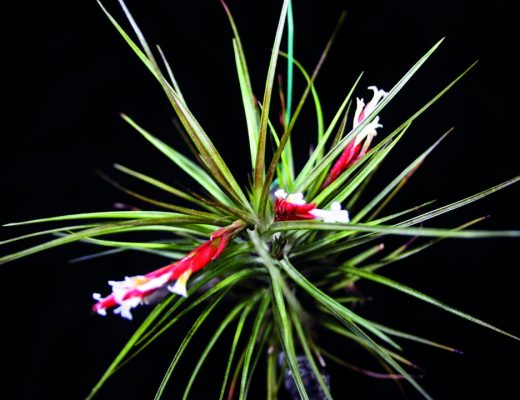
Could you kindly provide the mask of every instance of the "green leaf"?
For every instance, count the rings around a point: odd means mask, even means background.
[[[520,181],[520,175],[505,182],[463,199],[438,208],[401,222],[395,225],[395,227],[406,227],[418,224],[476,201],[505,188],[510,185]],[[343,251],[365,243],[382,236],[385,233],[374,233],[363,236],[342,244],[331,244],[342,238],[353,235],[357,232],[351,231],[345,231],[330,236],[309,246],[305,249],[297,253],[298,256],[304,256],[310,251],[318,251],[325,246],[330,253]],[[394,219],[411,211],[418,211],[432,202],[428,202],[417,207],[407,210],[373,221],[367,223],[368,226],[382,226],[381,223]],[[503,231],[505,236],[517,236],[519,231]],[[475,237],[485,237],[485,231],[475,231],[478,235]],[[498,231],[496,236],[502,236]],[[468,238],[471,238],[471,232],[469,232]],[[448,238],[454,236],[444,236]]]
[[[333,201],[342,202],[349,196],[359,187],[363,184],[363,183],[383,161],[407,131],[410,125],[406,125],[401,130],[397,130],[370,152],[365,159],[358,162],[347,172],[342,174],[316,196],[313,201],[319,205],[323,204],[325,205],[329,204]],[[351,181],[340,190],[339,189],[350,174],[358,168],[362,169],[354,177]],[[325,200],[332,195],[330,201],[325,202]],[[376,151],[383,145],[386,147],[381,147],[381,151]],[[394,135],[398,136],[392,141]]]
[[[79,225],[63,227],[40,231],[20,236],[5,240],[0,242],[0,245],[4,245],[7,244],[26,239],[34,238],[35,237],[50,234],[54,234],[62,232],[69,232],[80,229],[85,229],[95,227],[100,224],[86,224],[84,225]]]
[[[201,207],[203,207],[213,211],[213,208],[208,206],[208,204],[189,194],[185,192],[144,174],[131,169],[119,164],[114,164],[114,168],[122,172],[151,185],[167,192],[175,196],[183,199],[193,203]]]
[[[400,346],[382,332],[375,328],[365,319],[342,305],[319,289],[305,278],[290,262],[286,257],[281,263],[281,265],[294,282],[298,284],[301,288],[312,296],[322,304],[348,328],[354,331],[360,331],[356,324],[358,324],[368,330],[373,334],[397,349],[400,350]]]
[[[210,171],[213,177],[232,198],[236,202],[249,209],[251,209],[244,194],[222,158],[213,144],[198,122],[191,113],[183,99],[171,86],[163,75],[143,35],[129,11],[124,4],[122,0],[119,1],[126,16],[139,40],[145,52],[144,54],[115,20],[99,2],[99,4],[109,19],[132,49],[148,68],[160,83],[176,113],[179,119],[193,143],[200,152],[204,164]]]
[[[260,123],[258,144],[255,163],[253,192],[255,201],[255,208],[262,216],[264,211],[260,206],[266,206],[261,201],[262,188],[264,185],[265,161],[266,155],[265,153],[270,105],[272,96],[272,92],[278,57],[281,43],[289,0],[284,0],[273,46],[266,79],[265,82],[265,88],[262,103],[262,110],[260,118]]]
[[[390,335],[420,343],[448,351],[456,353],[460,353],[462,352],[452,347],[441,344],[434,341],[404,332],[373,322],[375,326],[379,329]]]
[[[253,323],[253,327],[250,334],[248,343],[246,346],[246,351],[242,371],[240,387],[239,400],[245,400],[248,392],[248,382],[250,378],[250,374],[249,370],[254,349],[256,345],[264,320],[271,298],[264,295],[259,306],[257,314]]]
[[[286,129],[280,140],[280,144],[277,148],[269,166],[263,186],[260,199],[259,213],[262,220],[265,213],[265,209],[269,196],[269,192],[271,188],[276,170],[283,151],[289,139],[294,126],[310,91],[311,86],[308,84],[302,95],[289,125]],[[316,78],[318,74],[344,18],[344,14],[342,14],[337,25],[322,54],[318,63],[313,72],[310,83],[312,84]]]
[[[291,118],[292,101],[293,93],[293,81],[294,47],[294,21],[293,14],[292,1],[289,1],[288,5],[287,18],[287,58],[288,62],[287,69],[287,98],[285,118],[285,126],[289,125]]]
[[[186,300],[183,298],[179,299],[170,309],[166,311],[161,319],[156,326],[140,339],[139,343],[140,347],[139,352],[148,346],[161,335],[173,326],[177,321],[196,307],[201,303],[212,296],[221,291],[230,289],[235,285],[241,282],[243,279],[252,277],[260,271],[252,269],[248,271],[239,271],[231,274],[195,299],[191,301],[188,306],[176,315],[174,313]],[[215,270],[214,273],[209,274],[188,289],[189,296],[193,295],[204,283],[208,283],[212,279],[218,276]]]
[[[319,321],[322,326],[328,329],[333,332],[345,337],[355,342],[361,346],[377,359],[387,371],[392,371],[379,354],[372,348],[368,346],[366,341],[352,333],[342,325],[335,322],[327,321]],[[396,353],[380,345],[380,349],[388,356],[393,360],[397,361],[402,364],[410,367],[417,368],[417,366],[407,359]],[[408,379],[403,375],[398,375],[405,379]]]
[[[217,184],[203,169],[183,155],[152,135],[140,126],[132,119],[126,115],[122,114],[122,118],[160,151],[191,177],[198,183],[219,202],[229,205],[233,204],[229,198],[220,188]]]
[[[242,309],[249,304],[254,304],[253,300],[258,300],[259,296],[255,296],[251,299],[248,299],[240,303],[234,307],[222,321],[212,335],[207,344],[203,352],[199,358],[195,367],[192,372],[188,383],[185,389],[182,400],[187,400],[192,386],[199,372],[206,360],[210,352],[213,348],[217,341],[228,326],[237,316]]]
[[[186,247],[186,245],[180,246],[176,245],[175,242],[135,242],[127,242],[111,240],[90,239],[81,240],[84,242],[107,247],[112,247],[134,249],[181,249]],[[183,256],[179,257],[173,257],[176,259],[182,258],[186,253],[176,253]]]
[[[172,296],[164,301],[157,305],[137,329],[113,361],[93,388],[88,396],[85,400],[92,400],[109,378],[115,371],[137,342],[144,333],[153,323],[159,316],[167,305],[175,298]]]
[[[293,94],[294,62],[294,23],[292,1],[289,0],[287,15],[287,94],[287,100],[285,106],[283,117],[283,123],[284,129],[290,124],[292,107]],[[287,186],[285,187],[291,187],[294,179],[294,164],[292,144],[290,138],[289,138],[284,148],[282,155],[282,160],[285,160],[285,163],[288,168],[285,169],[285,176],[288,178],[286,182]],[[281,92],[284,89],[280,88]]]
[[[311,352],[309,343],[312,340],[306,336],[305,330],[301,322],[301,318],[294,310],[290,310],[291,318],[297,334],[301,345],[303,349],[305,356],[311,367],[311,369],[321,388],[327,399],[332,400],[332,396],[327,385],[324,380],[322,374],[317,365]]]
[[[354,365],[345,361],[341,358],[336,356],[320,347],[319,346],[319,351],[327,358],[340,365],[350,369],[353,371],[360,373],[372,378],[383,379],[390,379],[394,380],[401,379],[405,379],[405,377],[401,375],[397,374],[393,374],[389,373],[385,374],[368,370]],[[389,367],[383,364],[383,368],[384,367],[388,368]]]
[[[269,232],[279,232],[295,230],[319,230],[330,231],[343,230],[355,232],[366,232],[410,236],[439,237],[464,238],[468,239],[473,238],[510,237],[520,237],[520,231],[514,230],[504,230],[500,231],[488,230],[474,230],[454,231],[449,229],[433,228],[414,228],[395,226],[389,226],[381,225],[373,226],[369,224],[353,224],[331,223],[320,222],[311,220],[305,221],[292,221],[276,222],[270,225]]]
[[[0,257],[0,264],[15,260],[38,252],[91,237],[125,232],[141,226],[164,224],[186,224],[205,223],[212,222],[205,219],[193,216],[177,215],[172,215],[164,218],[144,218],[139,220],[135,220],[102,225],[72,233],[60,238],[49,241],[15,253],[10,254],[6,256]]]
[[[271,279],[271,287],[273,299],[272,306],[275,319],[275,325],[278,331],[282,347],[289,367],[292,373],[298,391],[302,400],[309,400],[297,362],[291,325],[285,304],[282,286],[283,284],[279,269],[275,266],[274,261],[269,255],[258,233],[250,230],[248,233],[252,241],[259,256],[260,256],[269,272]]]
[[[430,397],[424,390],[400,365],[395,362],[390,353],[380,346],[374,341],[362,330],[356,325],[359,324],[390,344],[399,347],[382,332],[367,320],[354,313],[323,292],[310,282],[285,258],[281,261],[281,265],[286,273],[290,276],[293,281],[322,305],[341,322],[345,325],[346,328],[354,334],[363,345],[375,353],[383,360],[406,378],[425,398],[430,399]]]
[[[126,42],[143,63],[156,78],[160,81],[160,76],[157,74],[156,69],[146,55],[129,36],[119,24],[106,9],[101,2],[97,0],[97,3],[113,25],[117,30]]]
[[[409,165],[398,175],[378,194],[364,207],[358,212],[356,214],[351,220],[352,223],[355,223],[363,219],[363,217],[369,213],[380,201],[384,200],[387,195],[404,179],[412,172],[417,169],[419,165],[423,163],[426,158],[440,143],[448,134],[452,132],[453,129],[451,129],[447,132],[424,152]]]
[[[319,140],[313,152],[296,178],[294,185],[294,192],[303,191],[303,188],[307,186],[305,182],[310,173],[317,162],[322,160],[323,156],[323,152],[326,144],[341,118],[344,113],[346,108],[350,101],[354,92],[362,77],[362,74],[360,74],[350,89],[347,95],[336,112],[332,120],[324,134],[321,140]]]
[[[408,226],[418,224],[428,220],[472,203],[509,186],[520,181],[520,175],[502,183],[460,200],[422,214],[416,217],[409,219],[398,224],[395,226]],[[511,231],[513,236],[518,236],[518,231]]]
[[[273,340],[269,346],[270,351],[268,352],[267,359],[267,400],[277,400],[277,391],[276,377],[277,355],[278,353],[277,348]]]
[[[245,322],[247,317],[251,311],[256,301],[256,298],[254,302],[249,300],[246,306],[243,310],[236,328],[235,333],[229,354],[228,360],[225,371],[221,390],[219,400],[223,400],[227,383],[235,352],[238,346],[238,343],[242,335]]]
[[[319,144],[324,135],[324,118],[320,100],[314,84],[309,75],[301,63],[294,59],[292,59],[292,63],[297,66],[310,88],[314,103],[317,121],[317,141]],[[284,186],[282,187],[289,191],[292,191],[292,183],[294,179],[294,172],[292,166],[293,165],[292,156],[288,160],[284,162],[284,159],[288,158],[288,154],[284,151],[281,156],[283,165],[287,165],[291,166],[290,175],[291,179],[286,181]],[[317,156],[321,158],[323,151],[322,146],[320,149],[316,149],[314,152],[318,151]],[[282,56],[288,58],[289,63],[289,55],[283,52],[279,52]],[[290,141],[288,141],[286,147],[290,145]],[[279,141],[276,145],[279,146]],[[285,124],[288,125],[289,121]]]
[[[373,281],[397,290],[431,304],[442,309],[460,317],[497,332],[520,341],[520,337],[515,336],[491,325],[485,322],[447,305],[435,299],[416,290],[380,275],[360,269],[347,267],[346,270],[353,275]]]
[[[165,388],[180,358],[183,354],[194,335],[199,329],[203,323],[211,313],[220,301],[224,298],[228,291],[224,291],[221,295],[211,301],[203,312],[199,316],[186,335],[182,342],[179,346],[161,382],[154,398],[154,400],[160,400],[162,397]]]
[[[101,212],[85,213],[71,214],[25,221],[5,224],[4,227],[23,225],[38,223],[53,222],[70,220],[91,219],[137,219],[160,218],[176,217],[180,214],[168,212],[148,211],[110,211],[106,212]]]
[[[414,65],[388,93],[374,109],[370,117],[366,119],[356,128],[348,134],[335,146],[323,158],[311,171],[303,175],[301,179],[296,186],[296,191],[303,191],[318,178],[323,171],[330,166],[333,160],[338,157],[348,143],[370,123],[380,112],[402,89],[405,85],[418,70],[441,44],[444,39],[438,42],[422,57],[417,61]],[[401,129],[408,124],[420,114],[416,113],[413,117],[401,125]],[[453,82],[449,87],[455,83]]]
[[[241,92],[246,121],[249,142],[251,163],[253,169],[255,167],[256,155],[258,151],[259,131],[258,113],[247,70],[247,68],[244,64],[245,60],[240,59],[243,55],[239,54],[241,50],[236,42],[237,39],[234,39],[233,44],[235,55],[235,59]]]
[[[172,68],[170,66],[160,46],[157,46],[157,49],[161,56],[161,58],[167,70],[167,72],[174,89],[182,103],[186,105],[186,102],[182,94],[179,86],[173,74]]]
[[[224,1],[220,1],[227,15],[234,35],[233,46],[237,71],[238,75],[246,121],[249,141],[250,152],[252,167],[254,168],[257,151],[259,135],[259,116],[255,97],[253,93],[245,55],[239,33],[231,13]]]
[[[474,202],[505,188],[519,181],[520,175],[509,180],[473,195],[463,199],[438,208],[401,222],[395,225],[395,227],[406,227],[421,223]],[[384,235],[384,232],[375,232],[345,243],[332,245],[332,243],[351,235],[355,234],[356,230],[346,230],[322,240],[318,241],[304,249],[294,253],[300,256],[304,256],[311,252],[318,251],[325,246],[329,252],[340,252],[362,244]],[[432,202],[428,202],[417,207],[382,218],[375,221],[368,222],[365,226],[377,226],[382,227],[381,222],[392,220],[411,211],[417,211]],[[500,235],[500,231],[491,234],[494,236],[518,236],[518,231],[503,231],[505,235]],[[486,237],[485,231],[473,231],[478,235],[475,237]],[[462,235],[471,238],[472,232],[465,231],[466,233],[461,232]],[[431,232],[434,237],[435,233]],[[444,236],[447,237],[453,237],[455,236]],[[410,232],[412,236],[415,234]],[[455,237],[462,237],[460,235]]]
[[[173,204],[160,201],[141,194],[126,188],[105,175],[101,174],[103,178],[113,186],[118,189],[122,191],[128,195],[145,202],[162,208],[176,212],[182,214],[213,218],[221,216],[212,212],[202,211],[190,208],[180,206]]]

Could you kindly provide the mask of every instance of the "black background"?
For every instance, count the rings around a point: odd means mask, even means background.
[[[445,35],[445,43],[381,116],[386,133],[421,106],[476,59],[481,61],[467,77],[416,122],[374,182],[375,191],[452,125],[457,129],[428,160],[393,206],[398,210],[435,198],[443,205],[518,175],[517,124],[514,105],[518,81],[511,56],[517,51],[512,6],[504,0],[480,7],[469,1],[397,2],[329,0],[295,2],[296,57],[311,71],[343,8],[348,11],[347,19],[317,81],[327,122],[360,71],[366,71],[356,96],[369,96],[365,88],[373,83],[388,90],[427,49]],[[93,0],[66,4],[31,2],[5,10],[4,17],[14,24],[4,35],[4,118],[1,147],[2,223],[60,214],[111,209],[114,201],[134,202],[104,182],[95,171],[119,178],[110,167],[115,161],[166,180],[184,182],[175,169],[119,118],[120,111],[129,114],[149,130],[178,148],[184,148],[171,123],[172,113],[157,84],[123,42]],[[67,260],[96,250],[86,245],[55,250],[1,266],[3,302],[4,364],[8,370],[3,387],[16,399],[83,399],[138,324],[91,315],[91,292],[107,290],[106,280],[143,272],[157,265],[157,259],[134,254],[71,265]],[[247,177],[246,135],[234,65],[229,24],[217,0],[127,2],[151,43],[159,43],[166,52],[189,105],[243,183]],[[408,344],[405,353],[427,371],[421,382],[436,399],[479,398],[507,399],[515,397],[520,345],[515,341],[379,287],[367,285],[363,288],[374,297],[366,312],[398,327],[463,349],[464,356]],[[517,239],[483,240],[452,240],[389,269],[388,275],[515,334],[519,334],[516,272],[518,268]],[[256,94],[260,96],[281,1],[229,1],[242,37]],[[179,341],[178,332],[172,332],[107,384],[98,398],[150,399]],[[518,229],[518,187],[513,187],[437,221],[433,226],[454,226],[483,215],[492,217],[480,226],[487,229]],[[403,398],[392,383],[375,381],[345,370],[332,379],[339,399]],[[294,132],[305,152],[315,125],[311,107]],[[104,2],[120,22],[125,20],[114,1]],[[183,381],[172,381],[170,398],[178,398]],[[26,231],[12,228],[0,230],[2,239]],[[215,398],[199,384],[195,398]],[[219,379],[220,368],[201,379]],[[405,390],[409,398],[418,398],[413,390]],[[139,312],[136,319],[141,320],[147,311]]]

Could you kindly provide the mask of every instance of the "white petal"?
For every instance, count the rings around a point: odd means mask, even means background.
[[[347,210],[341,210],[337,212],[332,213],[334,214],[334,221],[331,222],[345,223],[349,223],[350,221],[349,214]]]
[[[342,210],[339,202],[335,202],[331,204],[331,210],[315,209],[309,212],[317,218],[329,223],[346,223],[350,222],[348,210]]]
[[[378,104],[388,93],[382,89],[379,89],[375,86],[372,86],[368,87],[368,89],[373,91],[373,97],[370,102],[374,102],[376,104]]]
[[[187,270],[179,277],[173,286],[168,286],[168,290],[169,290],[173,293],[186,297],[188,296],[186,286],[188,280],[191,275],[191,270]]]
[[[168,286],[168,290],[173,293],[177,294],[183,297],[188,297],[187,291],[186,284],[181,282],[180,280],[177,280],[174,285],[172,285]]]
[[[388,93],[383,90],[379,89],[375,86],[371,86],[367,88],[373,91],[373,95],[372,99],[368,102],[364,110],[364,117],[365,119],[369,117],[369,116],[374,110],[383,97],[387,95],[387,94]]]
[[[100,308],[96,311],[99,315],[104,316],[108,315],[107,314],[106,309],[104,308]]]
[[[304,199],[303,193],[299,192],[295,193],[294,193],[287,196],[286,201],[290,203],[298,205],[302,205],[306,204],[306,203]]]
[[[132,315],[130,311],[142,303],[141,298],[137,297],[133,297],[131,298],[123,301],[114,311],[115,314],[119,314],[124,318],[130,320],[132,320]]]
[[[122,318],[129,319],[127,320],[132,320],[133,317],[130,311],[130,310],[131,309],[121,306],[113,310],[115,314],[120,314]]]
[[[366,138],[368,140],[367,141],[371,141],[373,137],[377,136],[377,129],[383,127],[379,122],[379,116],[377,116],[369,123],[368,123],[356,137],[355,142],[356,144],[359,143]],[[367,146],[367,148],[370,143],[370,142]]]
[[[356,109],[354,117],[353,125],[353,129],[355,129],[362,121],[359,120],[359,118],[365,106],[364,100],[359,98],[356,98]]]
[[[137,289],[144,292],[152,290],[161,288],[163,286],[168,282],[171,275],[171,272],[169,272],[152,279],[142,284],[136,286],[136,290]]]
[[[275,191],[274,196],[278,199],[282,200],[286,199],[287,195],[287,194],[283,189],[279,189]]]
[[[322,220],[325,222],[329,222],[327,219],[330,212],[330,211],[325,210],[316,208],[317,209],[310,210],[309,213],[313,215],[318,219]]]
[[[330,206],[332,212],[336,212],[341,211],[341,205],[340,203],[336,201],[331,204],[331,208]]]
[[[102,297],[100,293],[93,293],[92,297],[93,297],[94,300],[98,301],[102,300]]]

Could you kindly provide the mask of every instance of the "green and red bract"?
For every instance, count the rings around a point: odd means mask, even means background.
[[[364,156],[367,152],[371,143],[372,139],[376,136],[378,128],[383,128],[379,121],[379,116],[375,116],[371,122],[364,127],[358,135],[356,135],[355,139],[348,143],[338,160],[334,164],[322,186],[324,188],[334,181],[338,176]],[[367,87],[374,92],[373,97],[365,106],[364,99],[356,98],[357,106],[353,122],[353,129],[356,129],[365,119],[369,118],[377,105],[387,94],[384,90],[379,89],[375,86]]]
[[[210,263],[219,257],[226,248],[232,238],[246,226],[244,222],[239,220],[232,224],[217,230],[211,235],[209,240],[198,246],[180,260],[143,275],[127,277],[122,281],[108,281],[109,285],[112,286],[112,293],[103,299],[99,293],[94,293],[93,298],[97,300],[92,309],[100,315],[106,315],[106,310],[115,307],[114,312],[127,319],[132,319],[131,310],[139,305],[152,303],[162,298],[169,292],[187,297],[186,283],[192,274],[204,268]]]
[[[342,210],[339,202],[332,202],[330,211],[317,208],[316,203],[308,203],[306,202],[302,193],[298,193],[288,194],[280,188],[275,192],[274,217],[275,221],[311,220],[313,219],[322,220],[325,222],[333,222],[348,223],[350,220],[348,210]]]

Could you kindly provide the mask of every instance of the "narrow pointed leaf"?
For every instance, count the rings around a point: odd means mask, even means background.
[[[228,7],[224,1],[221,2],[228,17],[234,35],[233,46],[237,71],[238,75],[241,92],[247,127],[249,142],[252,167],[254,168],[257,151],[259,135],[259,118],[257,106],[251,83],[244,51],[236,24]]]
[[[161,399],[166,386],[180,358],[183,354],[190,342],[194,335],[199,329],[203,323],[218,304],[225,296],[228,292],[226,291],[212,301],[200,315],[192,326],[182,342],[179,346],[163,378],[155,395],[154,400],[159,400]]]
[[[355,129],[353,130],[347,135],[335,146],[324,157],[305,177],[305,181],[300,183],[297,187],[297,191],[304,191],[332,162],[343,150],[348,142],[354,138],[362,129],[371,122],[373,118],[367,118]],[[440,45],[444,39],[442,39],[433,46],[424,56],[419,59],[403,77],[388,93],[375,108],[371,114],[372,116],[376,116],[402,89],[405,85],[433,53]],[[403,126],[412,121],[409,119]]]
[[[397,290],[431,304],[442,309],[460,317],[497,332],[517,340],[520,340],[520,338],[493,326],[483,321],[456,309],[416,290],[380,275],[360,269],[347,267],[348,272],[354,275],[379,283],[383,285]]]
[[[131,169],[119,164],[114,164],[114,168],[137,179],[138,179],[163,190],[173,195],[198,205],[202,207],[209,208],[207,204],[200,200],[172,186],[144,174]]]
[[[222,158],[208,136],[204,131],[187,106],[184,100],[171,86],[163,75],[155,60],[151,51],[135,21],[129,11],[121,0],[123,9],[145,51],[144,54],[109,13],[100,5],[112,23],[134,51],[158,80],[186,131],[193,143],[200,152],[203,161],[215,179],[237,203],[241,204],[249,208],[247,200],[240,187]]]
[[[123,114],[122,118],[141,134],[145,138],[166,156],[185,172],[194,179],[217,200],[230,206],[232,203],[227,195],[222,191],[214,180],[200,167],[183,155],[152,135],[141,127],[129,117]]]
[[[126,222],[119,222],[111,224],[106,224],[72,233],[60,238],[56,239],[50,241],[0,258],[0,264],[11,261],[42,251],[87,238],[103,235],[125,232],[125,230],[141,226],[161,224],[183,224],[206,223],[211,221],[193,216],[181,216],[172,216],[165,218],[147,218],[139,220],[134,220]]]
[[[267,132],[269,115],[274,80],[279,52],[285,24],[286,16],[289,0],[284,0],[272,50],[266,81],[262,104],[263,108],[261,113],[257,152],[256,156],[254,172],[254,196],[256,203],[256,210],[263,214],[263,210],[260,210],[262,188],[264,183]]]
[[[228,360],[225,371],[221,390],[219,400],[223,400],[227,383],[235,352],[238,346],[238,343],[242,335],[244,326],[246,319],[250,312],[254,304],[252,301],[249,301],[245,308],[243,310],[235,330],[235,334],[233,340],[229,354]]]
[[[440,143],[452,130],[451,129],[447,132],[424,152],[408,166],[377,195],[362,209],[352,218],[351,222],[355,223],[363,219],[363,217],[367,214],[381,201],[408,175],[421,164],[423,163],[426,158]]]
[[[335,316],[338,320],[342,322],[349,331],[365,346],[376,354],[390,366],[405,377],[412,386],[427,399],[431,399],[427,392],[393,359],[389,352],[379,345],[357,326],[358,323],[381,338],[387,338],[386,342],[394,343],[390,340],[381,331],[367,321],[340,304],[322,291],[313,285],[285,258],[281,263],[284,270],[300,287],[312,296]]]
[[[249,301],[245,302],[242,302],[235,306],[222,321],[212,335],[207,344],[203,352],[199,358],[195,367],[192,372],[189,380],[185,388],[184,393],[182,399],[187,400],[192,386],[199,372],[203,365],[206,361],[208,355],[215,345],[217,341],[228,326],[237,316],[238,314],[244,307]]]
[[[278,232],[296,230],[343,230],[357,232],[366,232],[410,236],[439,237],[464,238],[481,238],[504,237],[520,237],[520,230],[504,230],[500,231],[486,230],[474,230],[454,231],[449,229],[433,228],[414,228],[395,226],[360,224],[329,223],[313,221],[289,221],[285,222],[275,222],[270,227],[271,232]]]
[[[275,319],[275,324],[279,333],[281,344],[289,367],[293,375],[294,381],[302,400],[310,400],[306,391],[298,365],[296,358],[291,324],[285,304],[282,286],[282,278],[279,270],[274,264],[258,234],[256,231],[248,231],[249,235],[252,240],[257,252],[264,262],[269,272],[271,279],[271,287],[273,299],[273,311]]]
[[[246,347],[246,351],[242,371],[240,386],[239,400],[245,400],[248,389],[248,382],[250,379],[250,367],[254,349],[257,344],[258,339],[267,310],[270,303],[270,296],[264,296],[261,301],[257,314],[253,323],[253,326],[250,334],[248,343]]]

